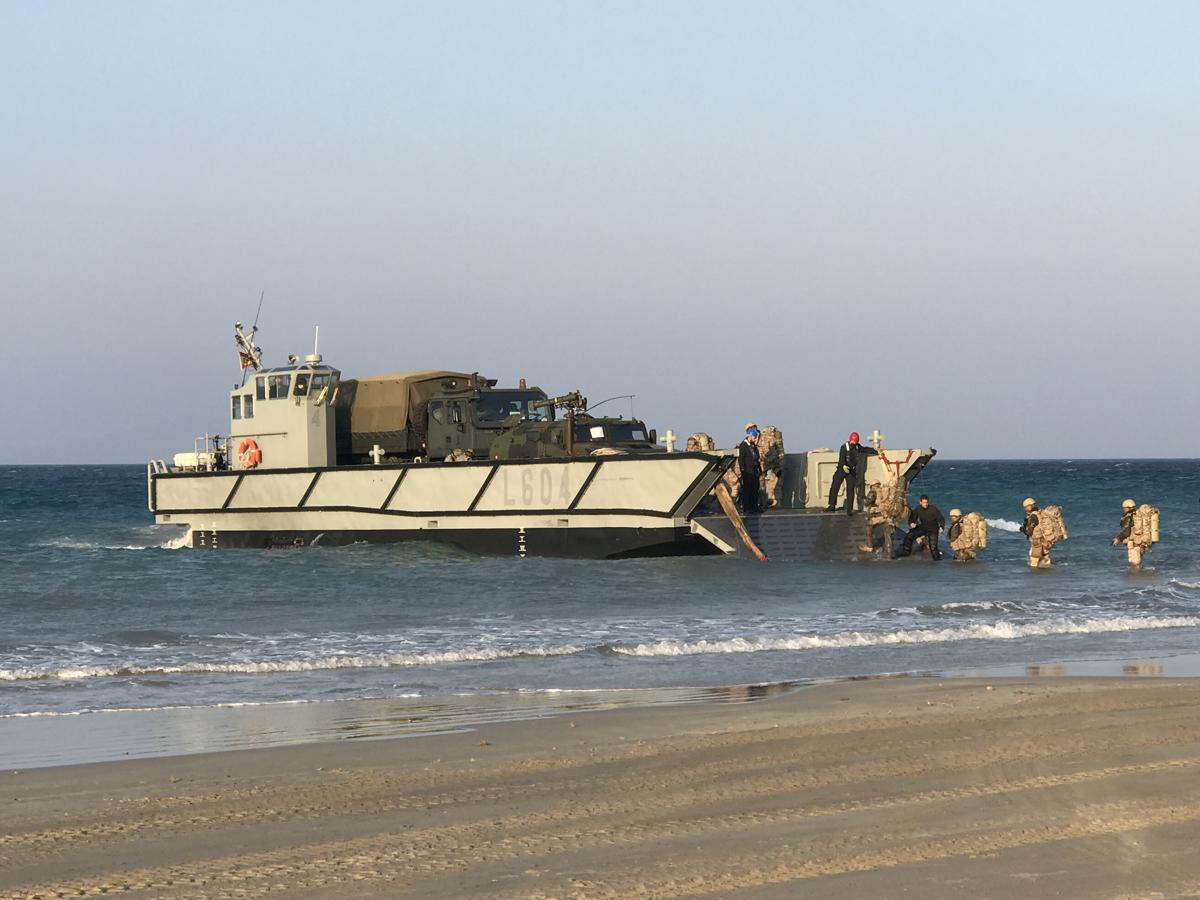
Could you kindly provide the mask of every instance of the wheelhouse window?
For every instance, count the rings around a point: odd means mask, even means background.
[[[297,373],[295,381],[295,387],[294,396],[301,397],[307,396],[309,390],[310,380],[310,376],[305,373]]]
[[[242,397],[239,395],[232,397],[231,416],[232,419],[237,420],[242,418]]]
[[[253,405],[254,399],[251,394],[243,395],[243,417],[247,419],[253,418]]]
[[[273,375],[269,377],[269,399],[285,399],[289,395],[291,383],[291,375]]]
[[[256,398],[261,401],[267,399],[267,380],[265,376],[259,376],[256,380]]]

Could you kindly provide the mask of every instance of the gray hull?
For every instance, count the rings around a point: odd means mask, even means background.
[[[228,472],[149,472],[149,505],[159,523],[188,525],[190,547],[201,549],[286,547],[363,542],[435,541],[482,553],[597,558],[722,552],[692,531],[688,517],[730,465],[730,458],[693,452],[589,459],[538,459]]]

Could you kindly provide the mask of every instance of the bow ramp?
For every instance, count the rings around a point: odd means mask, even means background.
[[[865,539],[866,528],[863,514],[848,516],[843,512],[828,513],[823,511],[800,509],[780,509],[741,517],[747,532],[753,541],[770,560],[826,561],[859,559],[866,556],[858,549]],[[729,518],[720,514],[695,515],[691,520],[693,532],[709,541],[725,553],[748,559],[755,559],[754,555],[741,539]]]

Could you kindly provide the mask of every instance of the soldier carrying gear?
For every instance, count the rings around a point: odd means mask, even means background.
[[[761,428],[756,444],[759,455],[761,469],[760,486],[762,502],[765,508],[772,508],[780,503],[785,457],[784,443],[781,431],[775,426],[768,425]]]
[[[1047,551],[1035,538],[1036,530],[1038,523],[1038,508],[1034,499],[1030,497],[1023,500],[1023,506],[1025,513],[1025,518],[1020,530],[1026,537],[1029,543],[1029,564],[1031,568],[1049,567],[1049,559]]]
[[[908,513],[905,493],[898,480],[874,481],[868,487],[864,502],[864,509],[867,516],[865,542],[859,549],[863,552],[872,552],[875,548],[875,527],[882,526],[882,546],[887,556],[891,556],[893,540],[893,532],[898,522],[906,517]]]
[[[751,422],[746,425],[746,437],[738,444],[738,458],[741,482],[739,496],[743,514],[757,514],[761,512],[760,490],[761,486],[761,463],[757,443],[760,432],[756,424]]]
[[[1136,505],[1134,499],[1126,499],[1122,505],[1123,514],[1120,523],[1119,535],[1112,539],[1112,545],[1125,544],[1127,548],[1127,556],[1130,567],[1134,569],[1140,569],[1143,555],[1158,539],[1159,510],[1148,504]]]
[[[846,485],[845,511],[851,516],[854,512],[854,498],[857,493],[859,510],[863,508],[866,458],[877,453],[874,449],[860,446],[858,432],[852,432],[839,451],[838,464],[831,485],[826,511],[831,512],[836,509],[838,495],[844,481]]]
[[[975,511],[964,516],[959,508],[954,508],[949,513],[951,525],[947,535],[956,561],[972,561],[976,559],[977,551],[986,547],[986,537],[987,523],[983,516]]]
[[[1051,564],[1049,552],[1058,541],[1067,538],[1066,529],[1062,519],[1061,508],[1057,506],[1050,506],[1040,510],[1033,498],[1026,498],[1023,502],[1026,516],[1020,530],[1027,537],[1029,544],[1029,564],[1031,568],[1048,568]]]

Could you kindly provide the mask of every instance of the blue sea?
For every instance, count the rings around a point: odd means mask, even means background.
[[[779,684],[797,687],[825,679],[893,674],[1137,672],[1194,675],[1200,624],[1200,480],[1196,461],[958,461],[935,459],[912,487],[942,509],[978,510],[990,521],[989,546],[976,565],[921,559],[820,564],[697,558],[591,561],[478,557],[428,544],[217,552],[180,549],[180,530],[151,524],[141,466],[3,467],[0,476],[0,768],[257,745],[342,736],[366,737],[607,705],[757,696],[730,687]],[[1019,524],[1024,496],[1062,505],[1070,538],[1055,548],[1052,571],[1028,571]],[[1128,572],[1123,549],[1111,547],[1125,496],[1161,507],[1163,538],[1138,574]]]

